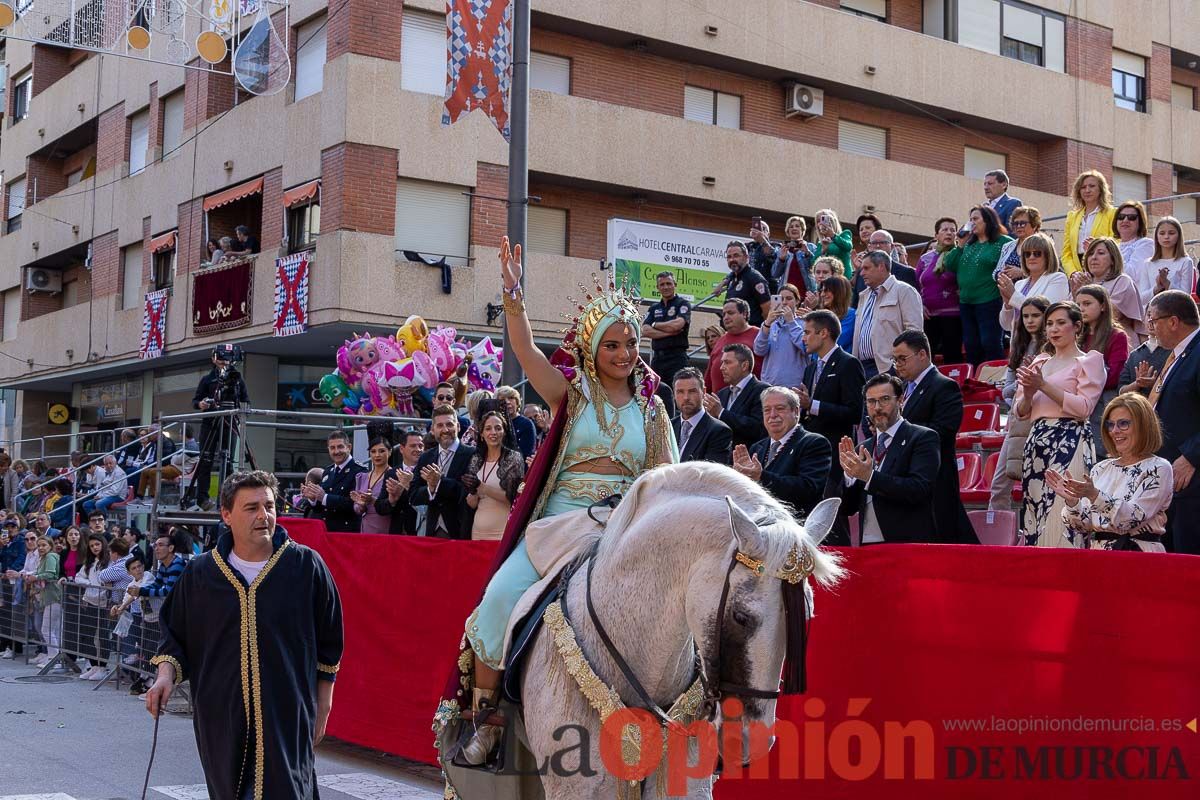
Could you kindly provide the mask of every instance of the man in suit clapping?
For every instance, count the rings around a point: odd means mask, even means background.
[[[730,465],[732,461],[732,433],[729,427],[706,412],[702,405],[705,392],[704,375],[695,367],[685,367],[676,371],[673,382],[674,398],[679,415],[672,423],[679,447],[681,461],[700,460]]]
[[[717,394],[705,393],[703,403],[704,410],[727,425],[732,431],[733,443],[748,446],[758,441],[766,435],[762,420],[761,393],[769,385],[753,377],[754,355],[748,346],[736,343],[725,345],[720,357],[720,372],[727,385]]]
[[[427,506],[424,535],[458,539],[470,539],[473,513],[466,503],[466,490],[461,480],[475,452],[475,448],[460,443],[458,437],[458,418],[454,407],[442,405],[433,410],[431,431],[437,442],[437,446],[425,451],[419,459],[409,492],[409,504],[414,507]]]
[[[791,505],[796,511],[798,518],[803,519],[823,497],[831,465],[832,449],[824,437],[806,431],[799,423],[800,405],[796,392],[784,387],[769,387],[762,394],[761,403],[766,437],[749,448],[740,444],[734,451],[734,469],[758,482],[776,498]]]

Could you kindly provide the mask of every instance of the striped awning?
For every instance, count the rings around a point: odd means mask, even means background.
[[[263,187],[263,178],[261,177],[204,198],[203,211],[208,212],[244,198],[261,192]]]
[[[177,236],[177,229],[160,235],[151,239],[149,246],[150,252],[153,254],[175,249]]]
[[[320,183],[319,178],[285,191],[283,199],[283,203],[286,208],[289,208],[309,202],[316,197],[319,189]]]

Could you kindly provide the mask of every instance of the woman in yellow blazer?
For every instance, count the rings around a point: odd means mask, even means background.
[[[1079,175],[1073,184],[1071,209],[1068,214],[1061,251],[1061,267],[1068,276],[1083,268],[1082,256],[1094,237],[1111,236],[1116,211],[1108,184],[1103,174],[1096,170],[1088,170]]]

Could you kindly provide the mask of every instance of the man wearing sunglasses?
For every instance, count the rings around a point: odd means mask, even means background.
[[[1163,445],[1156,454],[1172,462],[1175,493],[1169,508],[1166,543],[1168,551],[1200,555],[1200,527],[1195,521],[1200,515],[1200,481],[1195,478],[1196,466],[1200,464],[1200,342],[1196,334],[1200,329],[1200,313],[1191,295],[1179,290],[1168,290],[1155,296],[1149,306],[1148,321],[1159,343],[1169,354],[1148,396],[1163,426]]]

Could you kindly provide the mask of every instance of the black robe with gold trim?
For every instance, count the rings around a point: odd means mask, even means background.
[[[222,534],[215,549],[191,561],[167,598],[160,613],[163,640],[152,663],[173,662],[178,680],[191,681],[198,750],[212,800],[317,798],[312,737],[316,720],[317,680],[334,680],[344,648],[341,606],[336,584],[318,553],[291,540],[284,529],[277,526],[273,539],[273,555],[251,585],[227,561],[233,545],[231,533]]]

